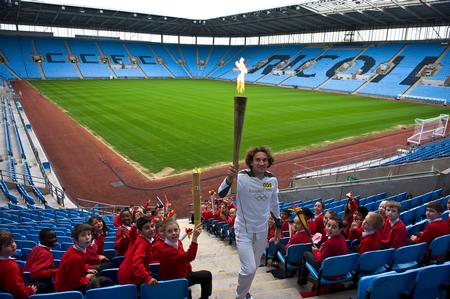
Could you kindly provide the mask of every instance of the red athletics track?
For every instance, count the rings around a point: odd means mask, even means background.
[[[78,198],[112,204],[133,205],[141,205],[149,199],[162,198],[165,194],[169,197],[175,208],[179,217],[187,216],[191,208],[191,173],[186,173],[155,180],[150,180],[114,151],[73,120],[50,101],[43,97],[26,81],[14,81],[13,85],[17,92],[22,91],[22,105],[51,163],[53,169],[59,178],[67,193],[74,199]],[[274,165],[270,170],[279,178],[280,188],[286,188],[294,171],[298,170],[294,163],[309,160],[316,160],[301,164],[308,167],[334,162],[345,157],[351,157],[357,153],[406,144],[406,139],[412,134],[413,128],[371,134],[367,136],[338,142],[309,149],[276,155]],[[228,167],[223,166],[205,170],[202,174],[202,182],[201,186],[203,198],[208,198],[207,191],[211,189],[217,189]],[[128,184],[115,187],[111,184],[120,181],[118,175]],[[135,186],[154,190],[142,190],[131,188]],[[106,160],[107,164],[101,161]]]

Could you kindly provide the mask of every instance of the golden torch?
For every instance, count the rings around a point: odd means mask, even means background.
[[[200,216],[200,179],[201,169],[199,168],[195,168],[194,170],[193,168],[192,189],[193,204],[194,210],[194,225],[196,226],[201,223]]]

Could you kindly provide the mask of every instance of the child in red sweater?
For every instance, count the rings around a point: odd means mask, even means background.
[[[312,247],[312,252],[307,252],[303,254],[302,264],[299,268],[298,284],[303,285],[307,284],[307,278],[309,271],[306,266],[306,261],[318,271],[321,265],[322,261],[329,257],[347,254],[348,250],[345,239],[342,233],[344,226],[342,220],[335,216],[331,216],[328,221],[326,227],[326,233],[328,238],[322,245],[319,250],[314,244]]]
[[[316,230],[316,232],[322,233],[325,227],[324,224],[324,214],[323,214],[325,207],[324,203],[321,201],[319,201],[314,204],[315,217],[314,219]]]
[[[229,227],[230,231],[231,229],[235,227],[234,226],[236,215],[236,210],[235,208],[231,208],[229,211],[228,222],[227,220]]]
[[[95,246],[96,248],[96,252],[99,256],[101,260],[103,255],[104,257],[104,245],[106,232],[108,228],[102,217],[95,215],[89,218],[88,224],[94,227],[93,238],[92,242]]]
[[[377,250],[381,248],[381,241],[379,231],[383,224],[383,217],[378,214],[373,212],[369,212],[365,218],[362,224],[362,228],[363,230],[361,238],[361,242],[357,248],[358,253],[361,254],[365,252],[373,250]]]
[[[117,256],[124,256],[131,242],[133,242],[137,235],[137,229],[132,223],[132,219],[131,212],[127,209],[123,209],[120,214],[121,225],[116,233],[115,246]]]
[[[384,222],[383,228],[381,232],[381,243],[384,248],[398,248],[407,245],[408,236],[406,228],[403,222],[399,219],[400,213],[400,203],[394,201],[390,201],[386,203],[386,213],[387,217]]]
[[[34,247],[28,256],[26,263],[24,267],[24,271],[30,272],[30,280],[39,284],[40,291],[43,293],[53,292],[54,290],[53,279],[57,272],[57,268],[55,268],[53,255],[51,250],[56,244],[57,240],[56,233],[52,230],[48,228],[40,230],[39,235],[40,243]]]
[[[359,203],[356,197],[355,198],[351,192],[350,192],[346,194],[347,199],[347,203],[344,209],[343,221],[344,225],[344,235],[348,235],[347,234],[353,222],[353,216],[359,206]]]
[[[310,243],[310,240],[302,225],[299,219],[297,215],[294,219],[293,228],[293,232],[288,242],[284,247],[281,242],[277,242],[277,251],[280,251],[284,256],[286,253],[288,248],[293,245],[295,244]],[[276,252],[273,259],[272,266],[277,267],[279,260],[277,252]]]
[[[326,231],[326,227],[329,219],[332,217],[337,217],[337,213],[333,210],[329,210],[325,212],[323,218],[323,225],[322,223],[323,228],[321,231],[317,231],[317,235],[313,237],[313,241],[317,247],[323,244],[328,238]]]
[[[347,239],[351,241],[356,239],[359,240],[361,239],[363,231],[362,225],[363,221],[367,215],[368,214],[368,210],[366,207],[362,206],[357,208],[353,216],[353,221],[348,231],[347,232]]]
[[[426,216],[429,222],[423,231],[418,235],[411,235],[411,242],[418,243],[425,242],[429,245],[436,238],[440,236],[445,235],[448,233],[447,225],[446,221],[442,220],[441,216],[442,212],[442,207],[440,202],[431,202],[427,205],[426,212]]]
[[[138,286],[143,283],[151,285],[155,285],[158,281],[149,274],[148,267],[151,262],[151,256],[155,253],[152,244],[156,233],[155,226],[152,222],[152,218],[148,216],[143,216],[137,220],[137,228],[139,231],[138,237],[128,250],[118,272],[118,279],[120,284],[134,284]]]
[[[8,293],[12,294],[15,299],[25,299],[29,296],[37,292],[37,287],[33,285],[31,286],[25,286],[23,278],[23,273],[21,269],[14,259],[10,257],[15,255],[17,247],[12,234],[9,232],[4,231],[0,231],[0,290]]]
[[[197,284],[201,285],[201,298],[208,298],[211,296],[212,288],[212,277],[211,272],[205,270],[193,272],[190,264],[195,258],[198,246],[197,241],[198,237],[202,231],[201,224],[195,227],[193,232],[191,245],[185,253],[182,243],[179,239],[180,233],[180,229],[178,223],[173,220],[167,220],[164,224],[163,228],[165,235],[165,243],[162,245],[157,254],[160,262],[160,276],[162,280],[166,280],[182,278],[187,278],[190,286]]]
[[[79,291],[84,292],[96,284],[95,274],[98,272],[86,263],[86,248],[90,245],[92,238],[92,227],[87,224],[76,224],[72,231],[72,237],[74,241],[74,245],[68,249],[62,257],[58,271],[55,278],[55,289],[57,292],[78,290]]]
[[[387,201],[386,200],[382,200],[379,205],[378,210],[378,214],[383,217],[384,220],[387,216],[386,213],[386,205]]]

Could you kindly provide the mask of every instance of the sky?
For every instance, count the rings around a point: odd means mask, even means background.
[[[63,5],[84,7],[89,8],[99,8],[157,15],[201,20],[261,10],[297,4],[307,1],[303,0],[206,0],[166,0],[162,1],[148,0],[78,0],[24,0],[31,2],[39,2]]]

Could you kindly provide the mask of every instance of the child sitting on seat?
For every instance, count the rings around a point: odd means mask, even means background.
[[[188,250],[185,252],[181,241],[179,240],[180,230],[178,223],[173,220],[167,220],[164,224],[163,228],[165,235],[165,242],[159,250],[158,252],[158,256],[160,263],[160,276],[162,280],[166,280],[182,278],[187,278],[189,282],[189,286],[196,284],[201,284],[201,298],[208,298],[211,296],[212,288],[212,277],[211,272],[205,270],[199,271],[193,271],[190,263],[195,259],[198,246],[197,241],[198,237],[202,231],[201,224],[197,225],[194,229],[191,243]]]
[[[304,229],[302,225],[298,216],[297,215],[294,219],[293,228],[293,233],[290,238],[288,242],[285,246],[280,242],[277,243],[277,251],[274,255],[272,266],[277,267],[279,260],[277,252],[281,252],[284,256],[286,253],[288,248],[293,245],[295,244],[310,243],[310,240],[308,235]]]
[[[72,231],[72,236],[74,243],[64,254],[61,260],[59,268],[55,278],[55,289],[57,292],[68,291],[72,291],[76,290],[84,293],[89,288],[98,287],[95,275],[98,272],[86,263],[86,248],[90,245],[92,238],[92,226],[85,224],[76,224]]]
[[[132,217],[131,213],[129,209],[125,209],[120,212],[121,225],[116,233],[115,246],[117,256],[124,256],[129,246],[133,242],[137,235],[137,229],[135,225],[132,225]]]
[[[361,238],[361,242],[357,248],[358,253],[361,254],[368,251],[377,250],[381,248],[381,241],[380,237],[379,230],[383,225],[383,217],[378,214],[373,212],[369,212],[365,218],[362,224],[362,228],[363,230]]]
[[[350,192],[346,194],[347,200],[347,204],[345,205],[343,218],[344,230],[344,235],[348,235],[347,234],[353,222],[353,216],[359,206],[359,203],[356,197],[355,198],[351,192]]]
[[[353,216],[353,221],[348,231],[347,232],[347,239],[351,241],[356,239],[360,241],[363,231],[362,224],[364,220],[368,213],[368,209],[366,207],[362,206],[357,208]]]
[[[275,226],[275,222],[271,215],[270,217],[269,215],[268,223],[268,227],[267,242],[266,241],[267,245],[269,242],[274,240],[276,228]]]
[[[33,285],[31,286],[27,286],[24,284],[23,273],[20,267],[17,263],[11,256],[15,255],[17,247],[12,235],[10,232],[2,231],[0,229],[0,289],[1,291],[10,293],[16,299],[25,299],[29,296],[37,292],[37,287]]]
[[[128,250],[118,272],[118,279],[120,284],[134,284],[138,286],[143,283],[151,285],[155,285],[158,281],[149,274],[148,267],[151,262],[151,258],[154,253],[154,249],[152,243],[156,233],[155,227],[152,222],[152,218],[148,216],[143,216],[137,220],[137,229],[139,230],[139,234],[132,246]]]
[[[86,252],[86,263],[91,266],[95,267],[95,269],[100,271],[104,269],[113,268],[114,264],[109,261],[104,254],[104,243],[106,228],[106,224],[104,224],[103,219],[99,216],[91,216],[88,222],[93,228],[92,237],[93,235],[91,244],[87,247]]]
[[[315,216],[314,220],[316,228],[316,232],[321,233],[324,229],[325,228],[324,223],[324,214],[325,206],[323,202],[321,201],[317,201],[314,205]]]
[[[96,253],[100,256],[104,256],[104,243],[107,229],[107,225],[101,217],[97,215],[96,215],[89,217],[88,224],[94,227],[93,238],[93,242],[91,242],[95,245]]]
[[[432,241],[439,236],[446,235],[448,232],[449,234],[446,221],[441,218],[442,211],[442,207],[440,202],[431,202],[427,204],[426,212],[426,216],[429,222],[423,231],[418,235],[411,235],[411,242],[417,243],[426,242],[429,246]]]
[[[384,220],[387,217],[386,212],[386,205],[387,201],[386,200],[382,200],[379,205],[378,208],[378,214],[383,217]]]
[[[331,216],[328,220],[326,227],[326,233],[328,238],[319,249],[314,244],[312,247],[312,252],[305,252],[302,260],[302,264],[299,268],[298,284],[303,285],[307,284],[307,278],[309,271],[306,266],[306,262],[319,271],[321,264],[326,258],[334,256],[347,254],[348,252],[346,241],[342,233],[344,228],[343,222],[339,218],[335,216]]]
[[[387,217],[384,222],[383,228],[381,232],[381,243],[384,248],[399,248],[407,244],[408,236],[406,228],[404,224],[400,218],[400,203],[394,201],[390,201],[386,203],[386,213]]]
[[[56,233],[52,230],[48,228],[44,228],[39,233],[39,237],[40,243],[34,247],[28,256],[26,263],[24,267],[24,271],[30,272],[30,280],[33,282],[39,283],[39,287],[42,293],[48,293],[54,291],[53,279],[57,272],[57,269],[54,264],[54,259],[51,250],[56,244],[57,240]]]
[[[318,247],[324,243],[328,238],[326,231],[326,227],[329,219],[332,217],[337,217],[337,213],[333,210],[330,210],[326,211],[323,217],[323,225],[322,223],[323,228],[321,231],[317,231],[317,232],[316,236],[313,237],[313,241]]]

